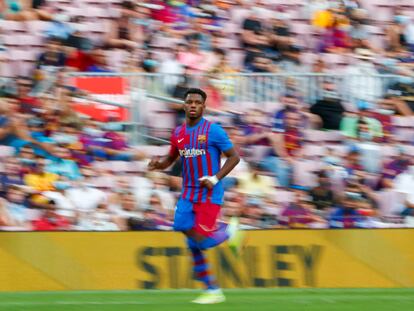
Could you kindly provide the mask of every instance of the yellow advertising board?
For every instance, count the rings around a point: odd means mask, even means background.
[[[246,247],[241,258],[236,258],[225,245],[209,251],[208,255],[209,261],[220,285],[225,288],[242,287],[313,287],[328,288],[351,287],[414,287],[414,230],[406,229],[374,230],[261,230],[248,232]],[[200,286],[192,277],[191,262],[181,234],[169,232],[144,232],[98,233],[85,232],[39,233],[10,233],[2,232],[0,236],[0,291],[36,290],[141,289],[192,288]]]

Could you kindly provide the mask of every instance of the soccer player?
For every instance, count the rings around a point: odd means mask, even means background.
[[[171,144],[169,154],[163,158],[154,157],[148,165],[148,170],[164,170],[173,164],[179,156],[181,157],[183,182],[182,191],[176,207],[174,221],[174,230],[183,232],[186,236],[188,247],[192,255],[194,272],[198,280],[204,283],[206,290],[202,295],[192,302],[200,304],[211,304],[225,301],[225,297],[208,268],[206,257],[203,251],[218,245],[229,239],[229,246],[237,253],[240,249],[242,237],[237,219],[233,218],[228,226],[217,226],[217,221],[223,201],[224,190],[221,181],[238,163],[240,159],[226,133],[221,126],[210,122],[203,117],[207,95],[202,89],[190,88],[185,95],[184,109],[186,116],[186,121],[174,130],[170,140]],[[220,169],[220,158],[222,152],[227,158],[225,164]]]

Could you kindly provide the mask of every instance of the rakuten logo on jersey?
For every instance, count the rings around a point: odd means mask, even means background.
[[[180,149],[179,152],[180,156],[187,158],[191,157],[202,156],[200,155],[205,155],[206,153],[205,149],[197,149],[194,148],[190,149]]]

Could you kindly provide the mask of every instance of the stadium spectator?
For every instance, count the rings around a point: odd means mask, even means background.
[[[76,207],[79,212],[84,213],[93,212],[101,205],[106,204],[107,200],[107,194],[101,190],[97,189],[93,185],[88,183],[84,181],[77,181],[72,183],[71,182],[71,187],[65,191],[65,195],[72,204]],[[88,197],[88,200],[83,199]]]
[[[278,54],[282,53],[288,49],[294,42],[293,37],[292,39],[290,28],[285,17],[281,14],[280,15],[272,18],[271,29],[270,46],[272,50]]]
[[[23,185],[24,183],[22,177],[23,169],[21,164],[17,158],[15,157],[7,157],[7,158],[3,160],[4,167],[4,171],[0,175],[0,186],[1,188],[0,193],[5,193],[7,189],[10,185]]]
[[[184,67],[178,60],[179,50],[177,46],[176,48],[166,50],[167,53],[165,58],[161,62],[159,67],[158,72],[165,75],[164,80],[164,86],[169,94],[173,94],[172,93],[179,83],[181,77],[184,73]]]
[[[178,53],[178,60],[182,66],[188,68],[190,74],[198,74],[209,70],[208,57],[207,52],[200,50],[200,42],[196,40],[192,40],[185,46],[184,51]]]
[[[136,4],[132,1],[123,1],[121,4],[120,16],[113,21],[111,25],[111,28],[107,35],[106,42],[108,47],[125,49],[133,51],[136,48],[142,45],[144,37],[141,26],[135,23],[135,19],[139,17],[136,11]]]
[[[121,230],[134,230],[134,224],[140,222],[143,218],[143,213],[140,209],[134,195],[131,191],[124,190],[120,192],[116,201],[111,203],[112,204],[108,207],[119,219],[118,223],[119,223]]]
[[[336,86],[333,82],[329,81],[325,81],[323,84],[323,97],[316,102],[310,109],[310,112],[317,115],[321,118],[322,122],[322,128],[326,129],[335,130],[339,130],[340,126],[345,110],[344,106],[343,106],[336,90]]]
[[[294,161],[294,160],[300,157],[303,141],[303,134],[300,126],[302,119],[300,114],[295,111],[287,111],[285,117],[285,129],[278,133],[271,135],[270,138],[275,154],[267,157],[265,161],[266,168],[272,172],[278,179],[279,184],[284,187],[290,186]]]
[[[114,215],[107,209],[106,205],[101,205],[97,207],[96,211],[85,216],[78,218],[77,222],[74,227],[76,230],[87,231],[120,231],[122,227],[122,221],[118,217]]]
[[[35,190],[40,192],[45,191],[50,191],[55,189],[55,183],[60,177],[56,174],[45,171],[46,165],[46,160],[42,158],[38,158],[35,163],[31,167],[31,172],[30,172],[24,176],[24,180],[25,184]]]
[[[329,228],[340,228],[344,229],[351,228],[364,228],[364,223],[363,217],[358,209],[363,203],[362,198],[357,194],[351,193],[347,193],[341,204],[331,213],[329,220]]]
[[[279,217],[279,223],[282,227],[297,228],[304,228],[321,227],[325,226],[325,222],[321,217],[316,215],[314,210],[314,206],[306,188],[298,186],[293,186],[293,191],[295,195],[295,201],[291,203],[284,209]]]
[[[385,163],[379,181],[378,188],[379,190],[384,189],[393,189],[395,186],[395,178],[407,170],[412,161],[411,162],[411,157],[405,149],[401,147],[398,154],[396,158],[390,160]]]
[[[91,53],[91,61],[89,67],[87,67],[87,71],[92,72],[99,72],[103,73],[106,72],[110,72],[112,71],[109,66],[108,63],[105,53],[105,51],[100,47],[95,47],[95,48]]]
[[[19,108],[18,106],[18,111],[25,114],[30,113],[35,113],[34,109],[41,108],[41,103],[39,99],[33,95],[31,91],[33,86],[31,80],[24,77],[19,77],[17,80],[17,91],[16,98],[18,102]],[[13,107],[9,100],[8,100],[11,111],[17,111]]]
[[[21,187],[15,185],[11,185],[6,189],[6,194],[4,198],[0,198],[0,220],[1,226],[18,228],[16,229],[30,230],[30,221],[28,213],[27,203],[25,199],[25,194]]]
[[[48,202],[49,207],[43,210],[42,211],[40,216],[32,221],[32,231],[62,231],[71,229],[70,223],[64,216],[57,214],[54,205],[55,205],[53,201]]]
[[[344,117],[341,121],[340,125],[340,129],[345,136],[354,139],[359,139],[363,141],[370,141],[379,140],[383,138],[382,126],[380,122],[372,116],[372,110],[369,103],[361,102],[359,112],[356,114],[351,113]]]
[[[276,185],[274,178],[268,176],[264,169],[262,165],[252,162],[254,163],[249,163],[250,170],[237,178],[237,190],[241,193],[248,195],[263,196],[267,196],[272,194]]]
[[[65,147],[56,146],[54,149],[54,153],[55,157],[47,164],[45,168],[46,172],[53,173],[67,178],[71,180],[76,180],[81,178],[81,175],[78,164],[72,160],[72,157],[68,149],[63,148]]]
[[[51,22],[45,30],[45,34],[47,38],[51,38],[58,39],[63,41],[69,38],[69,36],[73,33],[74,29],[67,23],[70,21],[70,16],[64,13],[65,11],[62,9],[58,8],[53,17]]]
[[[353,100],[355,102],[362,100],[373,104],[376,101],[378,94],[381,94],[381,86],[376,76],[378,72],[373,62],[374,58],[374,54],[371,50],[358,48],[355,52],[354,56],[357,60],[357,62],[348,66],[345,72],[349,76],[345,82],[346,90]],[[354,76],[363,76],[363,78],[357,78]]]
[[[310,195],[312,199],[312,202],[317,209],[323,211],[328,210],[332,208],[336,205],[336,198],[334,192],[332,191],[331,184],[329,177],[327,173],[323,171],[317,173],[318,179],[318,186],[310,190]]]
[[[399,193],[403,195],[403,204],[405,208],[401,214],[406,217],[409,216],[414,216],[414,189],[412,186],[414,182],[414,167],[411,162],[411,165],[405,171],[398,175],[395,181],[395,190]]]
[[[300,9],[290,6],[275,6],[259,3],[253,7],[245,2],[181,3],[122,1],[118,16],[110,21],[105,18],[117,15],[118,8],[108,3],[107,17],[78,16],[78,10],[56,7],[54,1],[33,2],[33,11],[24,1],[0,1],[3,17],[20,22],[3,24],[2,37],[6,53],[2,53],[1,75],[12,76],[22,72],[30,76],[11,79],[0,77],[0,93],[9,96],[0,107],[0,144],[15,147],[16,158],[5,157],[11,153],[7,147],[1,150],[5,173],[1,174],[1,190],[4,198],[9,187],[30,180],[31,187],[19,188],[33,208],[28,210],[27,223],[31,221],[36,213],[55,204],[55,212],[65,218],[73,230],[118,230],[127,228],[107,206],[106,194],[115,188],[133,193],[144,219],[131,223],[137,229],[169,229],[171,224],[167,220],[180,190],[177,186],[177,164],[170,176],[159,177],[145,174],[134,166],[144,165],[145,154],[129,144],[124,132],[125,127],[115,122],[108,122],[103,125],[85,120],[71,106],[74,97],[88,97],[87,93],[68,85],[73,82],[62,79],[68,71],[91,71],[104,73],[121,69],[130,72],[149,72],[151,81],[151,94],[161,90],[180,99],[190,85],[197,84],[209,91],[209,105],[212,118],[229,125],[235,146],[249,160],[260,164],[259,176],[270,182],[254,186],[263,196],[257,199],[251,192],[246,196],[239,191],[245,176],[252,177],[246,162],[223,181],[226,188],[240,198],[229,210],[228,215],[234,215],[236,206],[248,207],[241,215],[244,228],[272,228],[283,207],[273,199],[278,190],[285,191],[292,182],[292,169],[304,166],[318,170],[326,168],[326,175],[310,193],[318,209],[327,209],[341,201],[335,200],[351,178],[356,178],[363,190],[353,189],[362,196],[358,211],[364,217],[374,217],[372,188],[391,192],[397,189],[397,176],[405,173],[410,162],[406,161],[411,150],[405,147],[404,154],[390,157],[398,147],[393,142],[413,139],[409,131],[409,120],[401,117],[411,116],[414,109],[412,22],[401,9],[396,9],[386,38],[381,37],[381,27],[374,27],[375,19],[362,10],[363,1],[308,1],[305,6],[312,14],[316,29],[303,22]],[[321,126],[326,130],[341,128],[347,139],[331,146],[321,141],[316,147],[303,142],[303,131]],[[346,64],[350,62],[343,78],[335,78],[337,87],[324,77],[307,77],[308,72],[337,75],[341,66]],[[86,212],[83,203],[70,196],[72,191],[79,196],[91,193],[94,207]],[[244,72],[277,73],[277,77],[247,77],[227,75],[237,73],[236,67]],[[44,182],[50,167],[57,172],[55,182]],[[269,103],[281,95],[281,109],[273,115],[269,108],[280,107],[279,103]],[[319,135],[336,142],[335,133],[326,132]],[[246,113],[245,102],[258,109]],[[400,77],[380,77],[376,74],[394,74]],[[329,176],[329,190],[321,186]],[[303,182],[313,186],[314,176]],[[22,38],[27,39],[27,52],[22,45]],[[388,44],[386,53],[380,49],[382,43]],[[291,126],[292,118],[296,119],[296,130]],[[303,204],[311,210],[308,197]],[[95,167],[97,171],[86,170],[81,167]],[[238,50],[237,37],[244,47]],[[32,59],[39,51],[41,56],[38,60]],[[46,22],[27,22],[39,18]],[[181,104],[172,104],[179,112]],[[201,78],[191,73],[207,74]],[[120,48],[125,51],[106,49],[112,47]],[[182,64],[183,56],[189,68]],[[312,155],[302,154],[309,149]],[[317,216],[325,213],[312,211]],[[43,190],[41,195],[31,193]],[[13,88],[17,80],[17,93]],[[271,126],[277,134],[270,133]],[[123,59],[111,56],[122,55]]]

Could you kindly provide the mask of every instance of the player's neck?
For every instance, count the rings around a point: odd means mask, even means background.
[[[201,116],[196,119],[192,119],[188,118],[186,120],[186,124],[188,127],[192,127],[196,125],[200,122],[203,117],[204,116]]]

